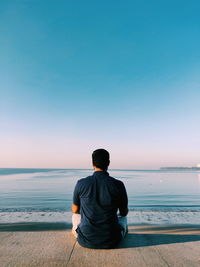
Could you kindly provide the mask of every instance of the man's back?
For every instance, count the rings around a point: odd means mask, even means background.
[[[75,188],[73,202],[80,207],[81,221],[80,225],[77,229],[78,235],[78,241],[82,246],[92,248],[110,248],[115,247],[121,238],[121,228],[118,222],[117,213],[118,208],[121,214],[127,209],[127,196],[124,184],[120,181],[109,176],[108,171],[95,171],[93,175],[83,179],[79,180]]]

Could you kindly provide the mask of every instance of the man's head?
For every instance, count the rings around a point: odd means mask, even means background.
[[[110,163],[109,154],[109,152],[104,149],[99,149],[95,150],[92,154],[92,158],[93,166],[97,168],[99,168],[103,170],[107,170]]]

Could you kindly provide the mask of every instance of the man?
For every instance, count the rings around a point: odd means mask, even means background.
[[[105,149],[96,149],[92,155],[92,159],[94,170],[94,174],[78,181],[75,187],[73,198],[72,210],[73,214],[72,219],[73,226],[72,231],[77,238],[78,241],[81,246],[89,248],[96,248],[103,249],[116,247],[120,240],[124,237],[127,232],[127,220],[126,216],[128,212],[128,202],[126,190],[123,182],[109,176],[107,170],[110,163],[109,154]],[[120,217],[116,216],[119,209]]]

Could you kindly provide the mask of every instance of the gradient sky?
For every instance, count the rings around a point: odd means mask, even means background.
[[[91,168],[91,152],[97,148],[105,148],[111,152],[111,168],[155,169],[164,166],[194,166],[200,162],[200,18],[200,1],[157,0],[119,1],[78,1],[0,0],[0,167]]]

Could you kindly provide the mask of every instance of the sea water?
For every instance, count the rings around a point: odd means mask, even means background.
[[[132,224],[144,223],[157,224],[179,223],[186,224],[200,224],[200,172],[188,170],[183,171],[173,170],[108,170],[110,176],[120,179],[125,185],[127,191],[129,203],[129,210],[128,221]],[[73,192],[76,182],[80,179],[92,174],[94,170],[84,169],[0,169],[0,223],[30,221],[71,221],[71,213],[70,209],[72,202]]]

